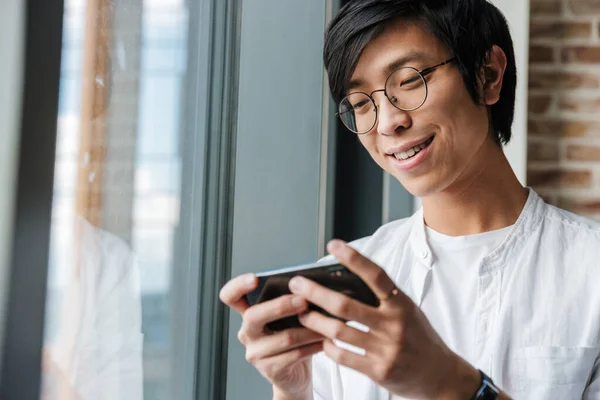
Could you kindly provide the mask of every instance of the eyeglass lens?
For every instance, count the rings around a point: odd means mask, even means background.
[[[410,111],[417,109],[424,103],[427,96],[426,82],[416,69],[406,67],[398,70],[389,77],[386,83],[386,94],[390,102],[397,108],[401,110]],[[339,109],[339,115],[342,122],[347,128],[353,132],[360,134],[367,133],[374,127],[377,117],[377,111],[376,106],[371,98],[366,93],[356,92],[347,96],[340,102]]]

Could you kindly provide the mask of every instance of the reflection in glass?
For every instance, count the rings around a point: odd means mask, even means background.
[[[180,139],[182,84],[186,70],[188,9],[184,0],[67,0],[65,4],[55,180],[44,350],[42,399],[169,399],[173,384],[171,373],[173,360],[172,335],[171,279],[175,268],[173,257],[173,236],[179,220],[181,177]]]

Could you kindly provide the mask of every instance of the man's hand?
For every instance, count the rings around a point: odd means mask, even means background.
[[[267,379],[274,385],[274,399],[280,400],[297,399],[312,399],[312,389],[311,362],[312,356],[322,350],[323,337],[319,334],[304,328],[296,328],[274,333],[266,332],[265,325],[276,320],[304,312],[308,306],[305,300],[299,296],[287,295],[250,307],[245,299],[245,295],[253,290],[258,284],[257,278],[251,273],[234,278],[221,289],[220,299],[227,305],[240,313],[243,319],[242,327],[238,333],[238,338],[245,347],[247,360]]]
[[[336,240],[329,243],[328,249],[338,260],[361,278],[382,301],[379,307],[375,308],[364,304],[345,295],[331,290],[301,277],[297,277],[290,281],[291,291],[330,313],[343,319],[358,322],[369,327],[369,332],[363,332],[348,326],[341,321],[316,312],[311,312],[301,315],[300,322],[307,328],[328,338],[323,345],[324,352],[336,362],[360,372],[371,378],[376,383],[397,395],[410,398],[439,399],[465,399],[473,395],[480,386],[479,374],[474,368],[448,348],[437,334],[425,316],[409,297],[397,289],[384,270],[343,242]],[[339,348],[333,343],[333,339],[367,350],[364,356]]]

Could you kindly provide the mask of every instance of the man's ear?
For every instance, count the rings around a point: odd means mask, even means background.
[[[507,59],[503,50],[499,46],[494,45],[488,54],[487,58],[482,70],[482,98],[486,106],[490,106],[498,102],[503,82],[504,73],[506,69]]]

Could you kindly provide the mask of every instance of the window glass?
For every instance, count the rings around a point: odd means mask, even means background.
[[[185,0],[66,0],[64,7],[64,20],[56,160],[43,360],[42,399],[170,399],[173,392],[173,365],[178,361],[172,345],[185,332],[176,332],[172,322],[176,313],[170,300],[175,289],[174,234],[179,222],[182,182],[180,145],[183,87],[187,66],[189,8]]]

